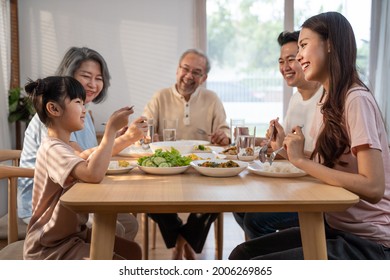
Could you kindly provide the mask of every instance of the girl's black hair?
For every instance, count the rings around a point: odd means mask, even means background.
[[[41,121],[47,126],[51,123],[51,119],[47,113],[46,106],[48,102],[54,102],[58,104],[64,109],[65,105],[64,104],[65,99],[68,98],[71,100],[79,98],[85,101],[86,97],[85,91],[82,85],[77,80],[72,77],[67,76],[63,77],[59,76],[52,76],[42,79],[38,79],[35,81],[30,80],[25,86],[25,90],[32,100],[35,109]]]

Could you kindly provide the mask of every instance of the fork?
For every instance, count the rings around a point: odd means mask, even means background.
[[[270,165],[272,165],[273,162],[276,156],[280,151],[284,149],[283,145],[282,147],[272,152],[268,160]]]
[[[271,142],[273,135],[274,129],[275,129],[273,125],[272,127],[272,132],[269,134],[271,135],[267,142],[262,146],[259,152],[259,160],[263,163],[265,163],[267,159],[267,154],[269,143]]]
[[[283,146],[273,152],[271,154],[269,159],[268,160],[271,166],[276,156],[280,151],[284,149],[284,146]],[[304,126],[305,125],[301,125],[300,128],[302,129]],[[293,133],[296,134],[295,130]]]
[[[200,128],[198,128],[197,130],[197,134],[198,133],[203,135],[212,136],[209,134],[204,130]]]

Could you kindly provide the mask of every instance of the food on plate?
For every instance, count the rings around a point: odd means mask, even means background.
[[[151,167],[169,167],[188,166],[192,160],[187,156],[182,156],[179,151],[172,147],[170,151],[164,151],[161,149],[157,149],[153,155],[149,156],[145,156],[138,159],[138,165],[142,166]]]
[[[207,158],[199,156],[193,153],[186,156],[189,157],[192,161],[195,160],[208,160],[212,159],[209,157],[205,157]]]
[[[230,147],[222,151],[221,153],[225,155],[237,155],[237,147],[235,146],[231,146],[233,147]]]
[[[291,173],[304,172],[291,164],[278,165],[278,164],[269,165],[269,163],[265,163],[262,167],[262,171],[274,173]]]
[[[130,164],[128,161],[124,160],[118,160],[118,163],[119,167],[123,167],[124,168],[129,166]]]
[[[249,147],[248,147],[244,149],[246,150],[240,155],[243,156],[252,156],[254,155],[254,151],[253,148]]]
[[[220,162],[206,161],[200,164],[198,164],[198,166],[203,167],[220,168],[228,168],[239,167],[239,165],[235,162],[231,160],[224,162]]]
[[[108,168],[108,170],[114,170],[127,168],[131,165],[130,164],[127,160],[116,160],[114,161],[110,161]]]
[[[211,148],[207,146],[203,145],[195,145],[193,148],[194,152],[199,151],[204,151],[211,152]]]

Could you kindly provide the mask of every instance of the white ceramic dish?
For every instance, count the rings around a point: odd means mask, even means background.
[[[215,159],[217,160],[201,160],[193,161],[190,163],[193,168],[203,175],[213,177],[229,177],[238,175],[241,172],[246,168],[248,167],[248,163],[247,162],[239,161],[233,161],[235,162],[240,166],[238,167],[226,168],[222,168],[202,167],[198,165],[201,164],[207,161],[210,161],[220,163],[230,161],[225,159],[224,160],[220,159],[221,160]]]
[[[192,152],[195,145],[199,145],[198,143],[203,141],[189,140],[181,140],[177,141],[166,141],[156,142],[150,143],[150,147],[153,153],[158,149],[161,149],[165,151],[171,151],[172,147],[179,151],[182,154],[187,154]]]
[[[226,157],[226,156],[216,153],[197,153],[198,152],[194,153],[186,154],[183,156],[188,156],[192,155],[194,157],[195,155],[195,159],[193,160],[206,160],[221,159],[225,159]]]
[[[237,156],[237,159],[243,161],[247,161],[251,162],[249,161],[254,161],[256,157],[257,156],[252,155],[254,156]]]
[[[123,167],[119,166],[119,165],[118,161],[110,161],[109,167],[108,168],[106,172],[107,175],[119,174],[123,174],[128,172],[134,168],[136,166],[129,163],[128,167]]]
[[[149,156],[153,154],[152,150],[150,148],[146,150],[141,147],[141,146],[132,145],[128,147],[119,152],[118,155],[123,156],[135,158],[137,158],[145,156]]]
[[[189,166],[170,167],[150,167],[137,165],[139,169],[146,173],[150,174],[159,175],[170,175],[179,174],[184,172],[191,166],[187,165]]]
[[[259,151],[261,147],[255,147],[254,156],[242,156],[238,157],[237,155],[233,155],[223,154],[222,152],[223,150],[219,152],[219,155],[223,155],[226,156],[226,159],[235,160],[248,161],[252,161],[258,158]]]
[[[256,162],[250,164],[248,167],[249,172],[259,175],[269,177],[299,177],[307,175],[305,172],[297,168],[289,162],[287,161],[277,161],[273,162],[272,166],[269,165],[269,163],[261,163],[260,161],[256,161]]]
[[[220,154],[218,155],[225,156],[225,159],[232,160],[238,160],[238,159],[237,155],[226,155],[222,153],[218,153]]]

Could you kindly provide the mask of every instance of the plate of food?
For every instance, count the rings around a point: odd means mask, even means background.
[[[226,156],[219,154],[215,152],[211,152],[213,153],[193,153],[187,154],[184,156],[190,157],[192,161],[197,160],[204,160],[221,159],[225,159],[226,157]]]
[[[304,171],[294,166],[294,165],[287,161],[276,161],[271,164],[273,165],[270,165],[267,161],[266,163],[262,163],[259,161],[251,163],[248,167],[249,172],[259,175],[269,177],[299,177],[307,175]]]
[[[212,152],[212,148],[209,146],[207,146],[211,143],[207,141],[204,141],[196,140],[196,144],[193,146],[192,151],[194,153],[208,153]]]
[[[229,177],[236,176],[246,168],[249,166],[247,162],[222,159],[215,159],[213,160],[197,160],[190,163],[193,168],[197,170],[201,174],[206,176],[215,177]]]
[[[147,156],[139,158],[137,162],[139,169],[146,173],[158,175],[168,175],[179,174],[185,172],[190,166],[191,159],[186,156],[182,156],[179,151],[172,147],[170,151],[166,151],[161,149],[157,149],[151,156]]]
[[[255,147],[254,152],[250,153],[251,155],[248,153],[244,155],[238,156],[238,151],[237,146],[231,146],[219,152],[220,155],[224,155],[226,159],[235,160],[248,161],[252,161],[258,158],[258,154],[261,147]]]
[[[135,166],[133,165],[129,162],[125,160],[113,160],[115,161],[110,161],[108,168],[106,172],[107,175],[120,174],[126,173],[133,169]]]
[[[225,149],[218,153],[225,156],[225,159],[232,160],[237,160],[237,146],[230,146]]]
[[[163,149],[161,150],[170,151],[172,147],[173,148],[177,150],[181,153],[184,154],[191,153],[197,151],[201,151],[196,149],[197,146],[199,148],[201,145],[204,149],[206,152],[205,145],[210,143],[206,141],[194,140],[179,140],[177,141],[166,141],[154,142],[150,143],[150,147],[152,152],[154,152],[158,149]]]

